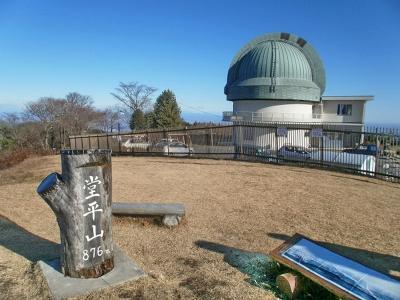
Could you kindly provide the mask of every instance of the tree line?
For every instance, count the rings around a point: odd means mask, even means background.
[[[122,104],[122,113],[128,118],[127,121],[131,130],[136,130],[152,128],[163,128],[178,127],[184,125],[185,123],[181,116],[181,110],[177,102],[175,94],[170,90],[164,90],[157,98],[154,104],[152,102],[152,95],[156,90],[156,88],[144,85],[137,82],[125,83],[121,82],[116,90],[116,93],[110,93]]]
[[[104,109],[98,109],[93,106],[93,99],[89,96],[74,92],[68,93],[64,98],[44,97],[26,104],[22,113],[5,113],[0,116],[0,152],[16,149],[30,149],[35,152],[47,151],[68,146],[70,135],[76,135],[88,133],[96,133],[115,132],[128,127],[132,130],[177,127],[188,124],[181,118],[181,110],[174,94],[171,90],[164,90],[153,103],[152,95],[156,92],[156,88],[151,87],[135,82],[125,83],[121,82],[111,95],[116,99],[118,104],[110,106]]]

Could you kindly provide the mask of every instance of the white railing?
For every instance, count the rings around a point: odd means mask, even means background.
[[[244,111],[235,112],[229,111],[224,111],[223,114],[223,121],[242,121],[265,122],[329,122],[350,123],[354,123],[354,118],[351,116],[342,116],[334,114],[312,114],[284,113],[263,113]]]
[[[357,120],[354,116],[348,115],[327,114],[313,114],[313,118],[322,120],[324,122],[332,122],[351,123],[362,123],[362,120]]]
[[[241,111],[239,112],[223,112],[223,121],[243,121],[266,122],[314,122],[316,121],[311,114],[284,113],[261,113],[255,112]]]

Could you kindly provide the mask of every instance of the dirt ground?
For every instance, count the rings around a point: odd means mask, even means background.
[[[187,214],[184,222],[175,229],[167,229],[150,220],[113,217],[114,242],[150,275],[146,278],[78,298],[81,299],[276,299],[272,294],[248,283],[248,276],[229,263],[229,254],[238,251],[267,253],[297,232],[324,243],[327,247],[386,273],[400,277],[400,185],[368,178],[320,170],[255,163],[199,159],[113,157],[113,201],[134,202],[185,203]],[[59,156],[48,156],[29,159],[10,169],[0,171],[0,231],[0,299],[40,299],[49,297],[47,286],[34,262],[40,259],[52,258],[56,255],[59,233],[54,214],[35,191],[40,180],[50,172],[60,171]]]

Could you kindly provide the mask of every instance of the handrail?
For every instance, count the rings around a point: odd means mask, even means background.
[[[244,121],[267,122],[273,122],[277,121],[282,122],[290,121],[313,122],[317,121],[322,122],[329,122],[352,123],[362,123],[361,120],[359,122],[355,122],[353,116],[345,116],[334,114],[330,114],[326,113],[320,114],[311,113],[307,114],[291,113],[284,113],[276,112],[270,113],[262,112],[240,111],[236,112],[228,111],[223,111],[223,121],[240,120]]]

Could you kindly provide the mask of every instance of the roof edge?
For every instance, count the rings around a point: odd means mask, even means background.
[[[323,101],[342,101],[340,100],[347,101],[351,100],[366,101],[370,101],[374,100],[374,96],[372,95],[356,95],[354,96],[322,96],[321,99]]]

